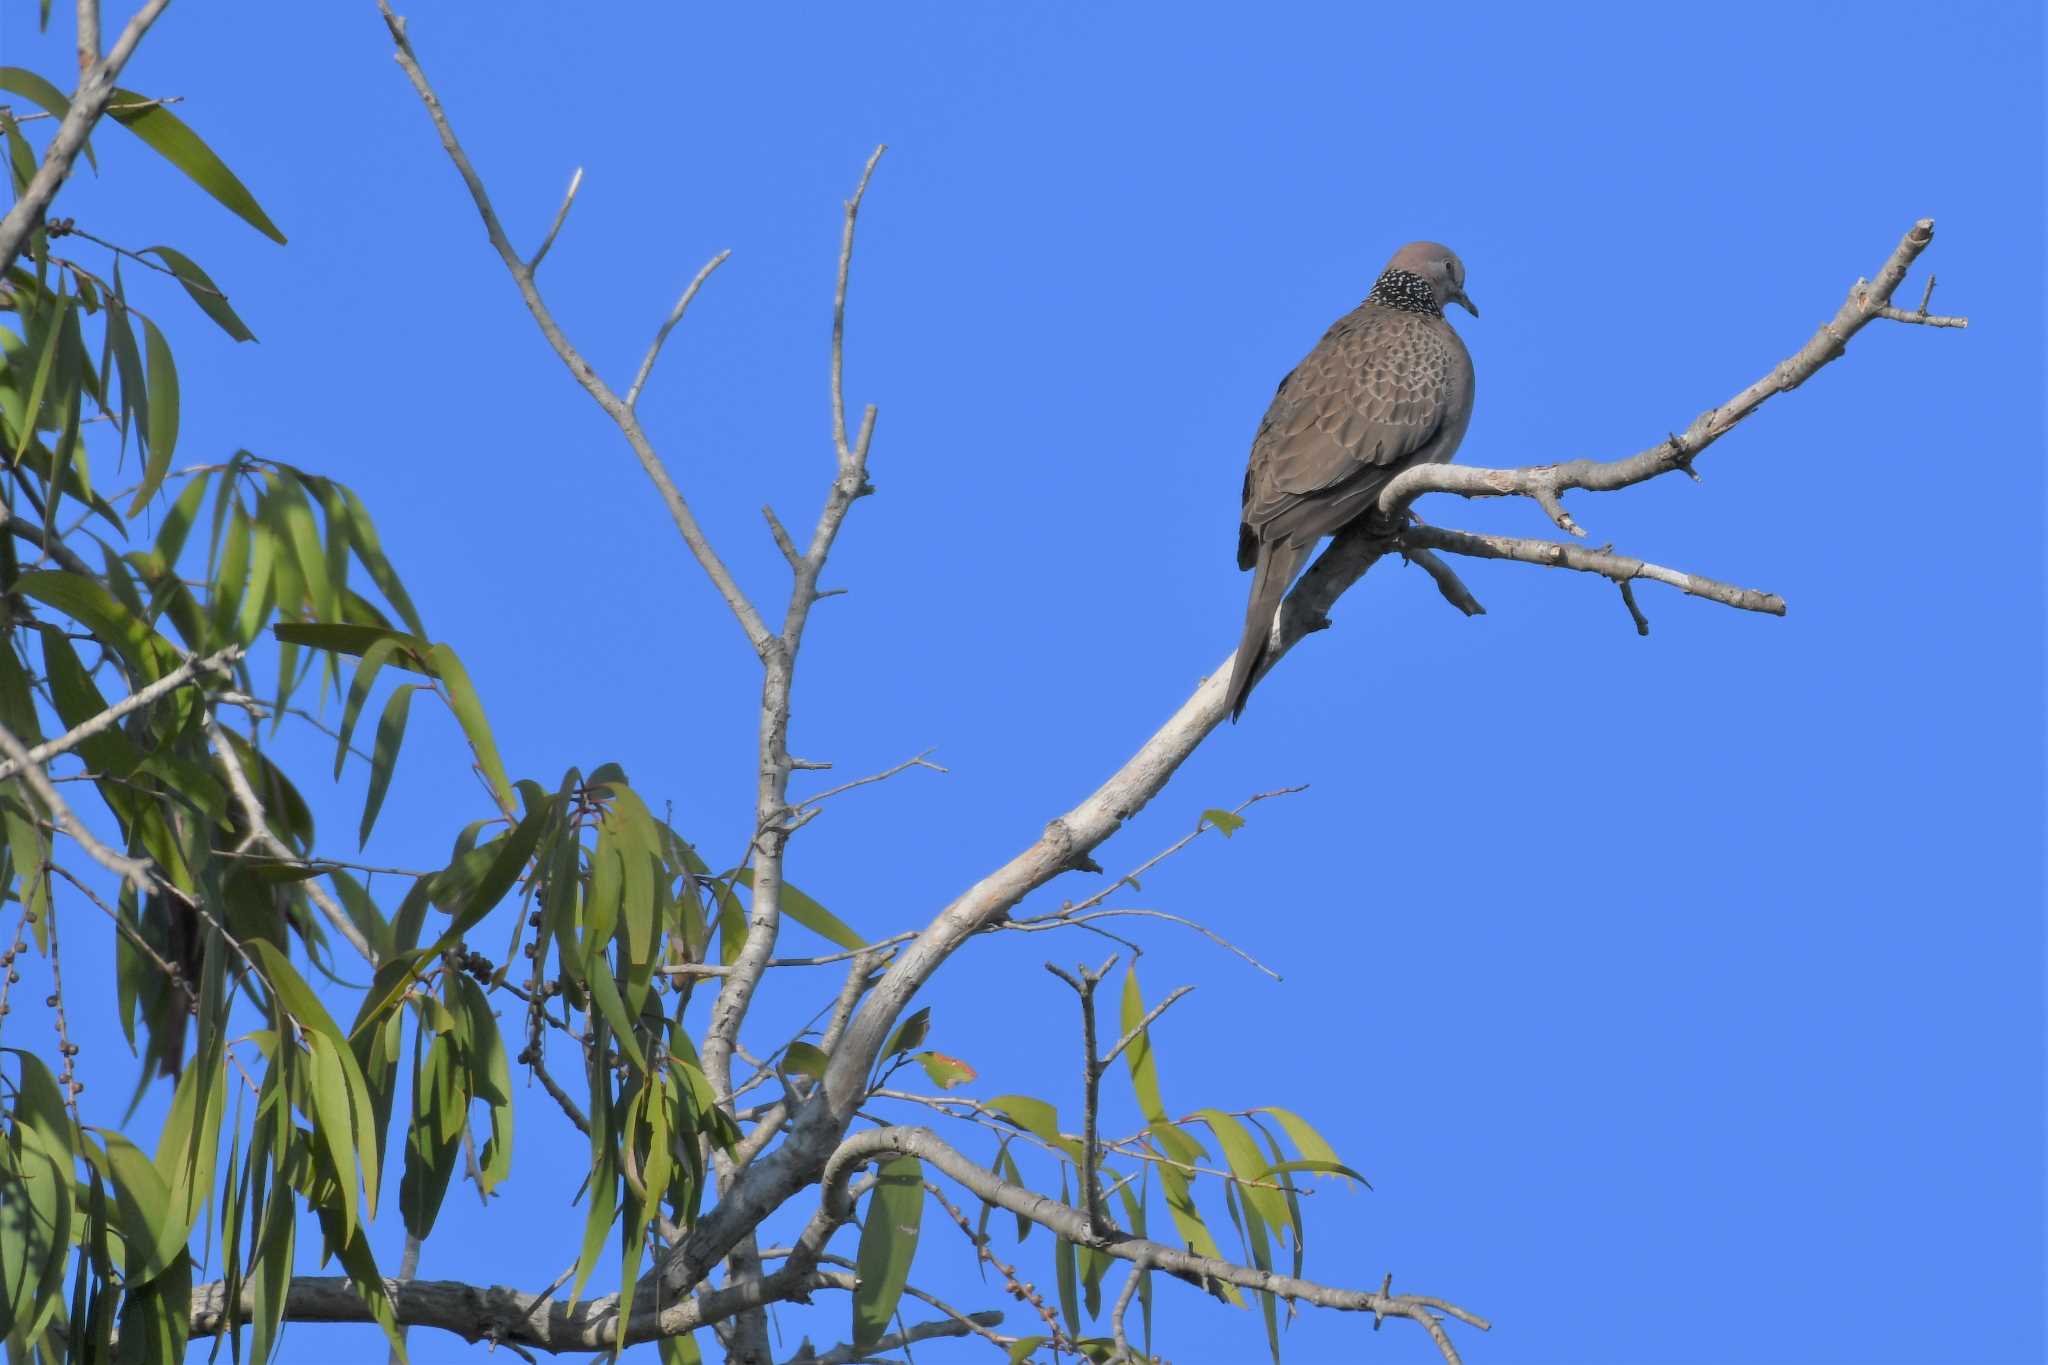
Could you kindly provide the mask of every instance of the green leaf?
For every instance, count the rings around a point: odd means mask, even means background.
[[[253,342],[257,339],[230,307],[226,296],[205,271],[189,258],[168,246],[158,245],[142,249],[137,255],[155,254],[168,266],[194,302],[225,332],[237,342]]]
[[[15,582],[15,590],[50,606],[84,625],[96,638],[119,654],[131,673],[143,682],[154,681],[162,672],[161,659],[151,633],[131,610],[116,600],[99,581],[65,571],[49,570],[24,572]]]
[[[1251,1210],[1271,1226],[1286,1226],[1289,1222],[1284,1192],[1276,1188],[1243,1182],[1264,1181],[1270,1167],[1249,1130],[1234,1117],[1212,1108],[1204,1108],[1194,1112],[1208,1124],[1217,1138],[1232,1173],[1241,1184],[1241,1191]]]
[[[602,949],[602,943],[593,938],[586,948],[587,954],[584,969],[592,1000],[611,1027],[621,1049],[641,1072],[646,1070],[646,1060],[635,1036],[632,1017],[627,1012]]]
[[[366,1231],[359,1229],[349,1236],[334,1226],[331,1212],[321,1208],[319,1215],[323,1232],[339,1258],[352,1288],[364,1302],[383,1331],[396,1359],[403,1365],[408,1361],[406,1346],[396,1316],[395,1309],[369,1247]]]
[[[513,1147],[514,1117],[510,1071],[497,1021],[482,990],[469,978],[457,975],[451,978],[459,1001],[467,1016],[470,1036],[468,1050],[470,1092],[489,1106],[491,1132],[480,1157],[478,1176],[481,1191],[487,1195],[509,1174]]]
[[[347,1237],[354,1237],[357,1227],[357,1136],[353,1130],[352,1109],[345,1072],[337,1053],[341,1050],[333,1040],[317,1032],[306,1035],[310,1051],[309,1117],[313,1120],[316,1136],[330,1160],[341,1195],[343,1228]]]
[[[1321,1164],[1299,1168],[1347,1175],[1369,1185],[1365,1180],[1343,1164],[1334,1150],[1306,1120],[1289,1110],[1268,1106],[1252,1111],[1270,1115],[1279,1122],[1302,1157],[1307,1161]]]
[[[454,946],[514,887],[534,851],[554,809],[553,800],[536,803],[510,832],[475,851],[489,859],[474,883],[463,890],[451,910],[451,923],[435,947],[438,952]]]
[[[1008,1146],[1007,1137],[998,1152],[997,1161],[1001,1176],[1009,1184],[1021,1187],[1025,1184],[1022,1175]],[[1015,1213],[1016,1239],[1019,1244],[1024,1243],[1035,1224],[1022,1213]]]
[[[119,1365],[177,1365],[185,1360],[191,1305],[192,1258],[182,1251],[167,1269],[145,1284],[131,1284],[119,1305],[119,1339],[115,1357]]]
[[[937,1052],[928,1050],[915,1054],[915,1058],[921,1065],[932,1082],[942,1089],[948,1089],[973,1081],[979,1073],[970,1065],[959,1059]]]
[[[854,1293],[852,1338],[857,1348],[871,1345],[885,1334],[905,1288],[919,1238],[924,1197],[921,1162],[915,1156],[900,1156],[881,1165],[865,1216],[857,1257],[857,1285]]]
[[[0,1142],[0,1336],[11,1336],[34,1321],[43,1302],[60,1283],[71,1234],[72,1180],[68,1155],[50,1151],[34,1126],[17,1124],[10,1142]]]
[[[782,885],[779,902],[782,912],[799,924],[842,948],[856,950],[867,946],[868,941],[807,895],[785,881]],[[752,889],[754,882],[752,868],[742,868],[735,874],[738,881]]]
[[[1048,1342],[1046,1337],[1041,1335],[1020,1337],[1010,1345],[1008,1352],[1009,1365],[1023,1365],[1039,1347]]]
[[[260,970],[264,982],[269,986],[279,1005],[304,1029],[317,1030],[345,1048],[346,1038],[331,1015],[292,965],[284,951],[265,939],[251,937],[243,944]]]
[[[54,629],[43,632],[42,642],[45,673],[54,707],[66,727],[75,727],[107,710],[107,703],[80,660],[70,640],[60,631]],[[92,771],[115,779],[126,778],[142,763],[144,756],[121,727],[113,726],[80,742],[74,751],[82,757]],[[12,656],[8,650],[9,659],[0,659],[0,669],[5,669]]]
[[[1056,1235],[1054,1249],[1054,1265],[1058,1298],[1067,1333],[1071,1337],[1077,1337],[1081,1331],[1076,1288],[1075,1244],[1063,1235]],[[1060,1175],[1060,1196],[1062,1204],[1071,1204],[1069,1188],[1064,1167]]]
[[[404,1225],[411,1235],[424,1239],[432,1230],[459,1154],[461,1135],[466,1121],[465,1106],[455,1071],[454,1048],[447,1035],[436,1036],[423,1066],[419,1063],[420,1034],[415,1032],[412,1117],[406,1132],[405,1154],[399,1198]]]
[[[34,442],[35,432],[43,422],[42,407],[52,376],[56,373],[58,356],[73,301],[68,295],[59,301],[57,315],[45,323],[33,376],[23,407],[23,418],[20,423],[13,457],[19,462]],[[31,339],[35,338],[35,329],[30,328]]]
[[[702,1365],[702,1353],[693,1334],[685,1334],[660,1338],[659,1347],[661,1365]]]
[[[272,634],[280,641],[356,656],[364,655],[377,644],[390,641],[396,651],[386,662],[431,677],[434,671],[427,663],[428,652],[433,646],[426,640],[387,628],[352,624],[281,622],[272,627]]]
[[[1341,1163],[1319,1159],[1305,1158],[1274,1163],[1266,1167],[1262,1177],[1269,1178],[1296,1172],[1306,1172],[1338,1176],[1356,1181],[1369,1189],[1373,1187],[1369,1181],[1355,1170]]]
[[[571,1289],[571,1304],[579,1301],[581,1289],[595,1265],[606,1235],[618,1212],[619,1180],[615,1150],[610,1142],[603,1141],[589,1180],[589,1203],[583,1243]],[[603,1129],[598,1120],[600,1106],[593,1103],[591,1113],[594,1148],[600,1144]]]
[[[173,1210],[170,1192],[150,1159],[118,1132],[95,1128],[104,1143],[104,1150],[88,1140],[83,1153],[112,1187],[125,1248],[124,1275],[137,1284],[157,1276],[183,1251],[186,1231]]]
[[[336,485],[343,503],[346,526],[352,547],[379,590],[415,636],[426,636],[426,631],[406,592],[383,552],[374,524],[358,495],[344,486]]]
[[[1065,1152],[1078,1164],[1081,1158],[1080,1142],[1061,1136],[1058,1125],[1056,1108],[1052,1104],[1028,1096],[1012,1094],[996,1097],[986,1102],[988,1106],[1016,1125],[1057,1149]]]
[[[1171,1159],[1190,1166],[1208,1155],[1202,1145],[1168,1119],[1161,1095],[1156,1063],[1147,1027],[1124,1051],[1140,1110],[1147,1118],[1150,1131]],[[1126,975],[1121,1002],[1121,1028],[1126,1035],[1132,1033],[1146,1014],[1134,962]]]
[[[1171,1217],[1186,1246],[1197,1255],[1221,1259],[1221,1252],[1192,1199],[1188,1177],[1181,1169],[1172,1165],[1160,1165],[1158,1169]],[[1236,1287],[1227,1283],[1221,1283],[1215,1287],[1230,1303],[1242,1307],[1243,1299]]]
[[[147,97],[116,88],[106,116],[128,128],[230,210],[281,245],[287,239],[268,218],[246,187],[192,130],[163,106],[123,109],[123,105],[147,104]]]
[[[179,1079],[161,1137],[154,1161],[172,1194],[174,1209],[188,1238],[212,1193],[227,1076],[225,1058],[217,1056],[209,1065],[196,1057]]]
[[[394,949],[392,928],[362,885],[347,871],[338,867],[325,867],[320,870],[327,875],[351,921],[371,946],[380,963],[388,959]]]
[[[1064,1237],[1055,1237],[1054,1261],[1057,1291],[1062,1317],[1070,1336],[1078,1336],[1080,1319],[1076,1288],[1075,1244]]]
[[[930,1029],[931,1009],[927,1006],[919,1009],[901,1021],[880,1054],[884,1058],[893,1057],[919,1047],[927,1037]]]
[[[829,1063],[829,1056],[815,1045],[802,1041],[794,1041],[785,1049],[782,1064],[786,1072],[808,1076],[814,1080],[822,1080]]]
[[[20,95],[36,104],[60,123],[68,115],[70,107],[69,99],[60,90],[38,74],[19,67],[0,67],[0,88]],[[81,147],[89,164],[97,172],[97,165],[91,145],[88,140]],[[43,15],[46,26],[50,0],[43,0]]]
[[[128,507],[128,515],[133,516],[146,505],[168,472],[179,429],[180,402],[177,372],[170,348],[154,323],[145,317],[143,321],[147,367],[146,441],[148,457],[143,479]]]
[[[514,805],[513,793],[474,687],[456,654],[446,644],[435,644],[428,653],[428,662],[447,690],[450,705],[467,738],[500,806],[509,811]]]
[[[283,484],[269,503],[277,510],[287,542],[293,550],[300,575],[317,616],[325,620],[333,620],[339,617],[334,585],[329,576],[326,557],[311,508],[296,485]]]
[[[379,722],[374,745],[370,780],[363,813],[359,827],[359,848],[365,846],[387,792],[406,727],[412,693],[423,685],[409,684],[396,689],[388,699]]]
[[[121,450],[125,453],[127,439],[134,430],[134,416],[147,413],[147,388],[141,351],[135,339],[131,314],[117,297],[110,307],[105,322],[106,337],[111,347],[121,390],[120,410]]]
[[[1203,811],[1201,818],[1213,826],[1227,838],[1231,836],[1246,823],[1244,818],[1232,812],[1218,808],[1211,808]]]

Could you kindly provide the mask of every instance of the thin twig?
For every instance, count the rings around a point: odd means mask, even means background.
[[[232,748],[211,707],[203,708],[203,724],[214,753],[249,829],[236,853],[244,852],[252,841],[280,859],[293,860],[299,856],[272,832],[265,809],[253,791],[237,753]],[[299,883],[302,890],[340,936],[372,966],[378,965],[378,954],[346,912],[314,879]]]
[[[583,168],[578,167],[573,173],[563,199],[540,245],[526,263],[528,273],[536,273],[541,263],[552,246],[568,215],[583,178]]]
[[[709,577],[757,652],[765,650],[773,636],[710,542],[639,423],[631,405],[613,391],[568,340],[538,291],[533,271],[513,249],[482,182],[459,143],[440,102],[418,62],[407,34],[405,21],[393,12],[387,0],[379,0],[379,7],[396,47],[395,57],[432,120],[445,151],[470,192],[491,243],[551,347],[580,384],[616,424],[658,492],[691,553]]]
[[[1077,914],[1067,911],[1055,911],[1022,920],[997,921],[988,931],[1043,932],[1071,927],[1093,928],[1096,920],[1118,918],[1153,918],[1177,924],[1192,930],[1235,955],[1275,981],[1283,980],[1282,975],[1241,947],[1193,919],[1169,912],[1146,908],[1103,908]]]
[[[245,650],[240,645],[227,647],[203,658],[191,658],[163,677],[137,690],[54,739],[41,743],[26,751],[26,760],[39,765],[107,730],[136,710],[191,682],[202,672],[228,672],[228,666],[243,656]],[[19,765],[12,759],[0,764],[0,781],[13,776]]]
[[[706,280],[732,253],[727,249],[718,252],[699,270],[686,287],[652,341],[625,396],[625,404],[629,410],[636,407],[638,398],[670,333],[681,321],[694,298]]]
[[[1105,1068],[1128,1047],[1146,1032],[1149,1027],[1171,1006],[1194,989],[1190,984],[1175,989],[1144,1015],[1138,1023],[1129,1030],[1102,1059],[1102,1064]]]

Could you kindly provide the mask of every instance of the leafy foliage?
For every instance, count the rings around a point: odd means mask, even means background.
[[[174,246],[120,248],[52,217],[5,272],[0,335],[0,602],[8,635],[0,656],[0,911],[7,989],[28,957],[48,959],[56,1046],[29,1036],[0,990],[0,1332],[12,1360],[111,1359],[182,1359],[200,1275],[249,1313],[220,1324],[258,1362],[278,1352],[300,1237],[315,1237],[401,1353],[400,1323],[367,1231],[390,1208],[412,1238],[431,1237],[458,1171],[486,1197],[515,1175],[515,1065],[538,1077],[589,1141],[582,1233],[566,1293],[577,1301],[603,1269],[629,1303],[649,1250],[694,1225],[714,1186],[714,1161],[741,1140],[731,1097],[714,1094],[687,1017],[697,982],[732,964],[746,940],[756,881],[751,854],[717,874],[614,762],[540,781],[511,773],[458,649],[428,632],[357,493],[337,481],[248,449],[194,463],[172,333],[180,295],[233,341],[255,339],[214,276]],[[1143,1237],[1157,1186],[1180,1244],[1214,1257],[1218,1200],[1252,1265],[1302,1267],[1301,1174],[1354,1175],[1307,1122],[1285,1110],[1168,1112],[1150,1036],[1140,1032],[1123,1056],[1143,1130],[1089,1152],[1052,1102],[1023,1094],[968,1098],[978,1068],[933,1047],[927,1007],[897,1021],[871,1082],[922,1072],[940,1113],[1005,1134],[992,1169],[1011,1185],[1026,1180],[1013,1146],[1052,1160],[1063,1203],[1086,1206],[1085,1181]],[[445,707],[469,746],[475,780],[445,865],[398,881],[323,847],[300,784],[268,752],[284,726],[317,725],[334,738],[333,778],[363,782],[353,853],[368,845],[392,788],[415,706]],[[124,1132],[83,1122],[57,971],[60,921],[95,905],[115,922],[115,1010],[141,1062],[136,1096],[161,1081],[172,1097],[150,1153]],[[927,1170],[914,1156],[881,1165],[861,1219],[850,1337],[867,1349],[898,1323],[922,1235]],[[250,191],[182,118],[144,95],[118,90],[109,116],[266,238],[286,240]],[[1047,1350],[1105,1360],[1103,1248],[1051,1236],[1058,1327],[1006,1341],[1013,1361]],[[784,882],[778,909],[836,958],[859,957],[876,940]],[[831,1075],[831,1039],[808,1029],[773,1052],[755,1080],[780,1079],[797,1100]],[[61,118],[69,99],[34,72],[0,67],[0,87]],[[0,134],[17,197],[38,161],[20,121],[0,108]],[[1122,1032],[1146,1014],[1135,970],[1124,979]],[[1137,1292],[1149,1343],[1154,1286],[1145,1270]],[[1245,821],[1215,808],[1202,817],[1227,837]],[[685,1335],[663,1343],[665,1360],[698,1359]],[[1278,1353],[1277,1304],[1261,1290],[1259,1302]],[[497,961],[471,943],[485,932],[505,934]]]

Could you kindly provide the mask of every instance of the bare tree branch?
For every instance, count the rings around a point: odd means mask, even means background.
[[[891,1156],[913,1154],[987,1202],[1024,1217],[1073,1242],[1123,1260],[1145,1263],[1199,1286],[1223,1282],[1329,1308],[1411,1319],[1426,1328],[1448,1365],[1459,1360],[1439,1317],[1449,1316],[1485,1331],[1491,1327],[1487,1320],[1434,1297],[1346,1289],[1235,1264],[1121,1233],[1097,1235],[1083,1211],[1005,1181],[949,1146],[928,1128],[900,1127],[865,1130],[846,1139],[828,1161],[823,1175],[824,1208],[850,1216],[845,1187],[855,1168]]]
[[[145,34],[164,10],[169,0],[147,0],[126,25],[107,55],[82,71],[67,112],[47,149],[37,171],[0,223],[0,274],[11,268],[28,237],[67,178],[76,159],[114,94],[116,79]],[[93,44],[97,45],[97,10],[91,20]],[[86,20],[81,10],[81,52],[83,56]]]
[[[1412,526],[1397,534],[1397,545],[1412,551],[1432,548],[1471,557],[1507,560],[1601,575],[1623,585],[1640,578],[1667,584],[1685,593],[1747,611],[1784,616],[1787,604],[1777,595],[1679,571],[1613,552],[1611,548],[1593,549],[1566,543],[1483,534],[1430,526]]]
[[[583,178],[583,167],[578,167],[573,173],[561,204],[540,245],[526,263],[528,273],[536,272],[553,244],[569,213]]]
[[[1872,282],[1858,278],[1841,307],[1803,346],[1725,403],[1700,414],[1684,431],[1624,459],[1601,461],[1581,459],[1553,465],[1515,469],[1489,469],[1449,464],[1412,467],[1390,481],[1379,497],[1379,509],[1395,519],[1417,498],[1428,492],[1450,492],[1469,497],[1519,495],[1538,500],[1559,527],[1578,537],[1585,534],[1563,509],[1559,496],[1567,490],[1615,491],[1676,470],[1688,470],[1699,454],[1775,395],[1793,390],[1846,351],[1849,340],[1875,317],[1945,326],[1967,326],[1967,319],[1930,318],[1889,308],[1891,297],[1909,269],[1933,239],[1933,219],[1921,219],[1910,228]]]
[[[798,1114],[789,1140],[750,1165],[665,1259],[659,1276],[665,1292],[678,1295],[699,1282],[725,1251],[822,1170],[862,1101],[875,1058],[906,1004],[966,939],[1000,921],[1023,898],[1065,871],[1092,864],[1091,854],[1151,800],[1224,715],[1228,658],[1105,783],[1072,809],[1050,821],[1038,839],[948,904],[900,955],[865,1001],[833,1053],[822,1084]],[[1428,491],[1531,496],[1562,513],[1557,494],[1568,487],[1604,491],[1689,466],[1698,453],[1770,396],[1796,386],[1841,353],[1850,337],[1882,309],[1932,235],[1932,220],[1921,220],[1907,233],[1872,283],[1859,282],[1842,308],[1802,349],[1729,402],[1701,416],[1686,433],[1628,459],[1605,463],[1584,460],[1534,469],[1480,470],[1444,465],[1408,470],[1391,482],[1381,498],[1381,510],[1396,522],[1413,499]],[[1277,660],[1305,635],[1328,624],[1327,612],[1341,594],[1395,544],[1384,529],[1355,525],[1336,538],[1293,589],[1276,620],[1269,658]]]
[[[466,156],[435,93],[418,62],[407,35],[405,21],[393,12],[387,0],[379,0],[379,7],[396,47],[395,57],[428,112],[444,148],[469,191],[493,246],[548,342],[579,383],[620,430],[658,492],[691,553],[729,607],[757,653],[767,650],[773,635],[709,541],[638,420],[630,403],[618,396],[568,340],[538,291],[533,268],[512,247],[482,182]]]
[[[1419,546],[1404,543],[1404,556],[1412,563],[1425,570],[1448,602],[1467,616],[1486,615],[1486,610],[1452,569],[1432,552]]]
[[[25,750],[27,760],[38,765],[109,729],[127,715],[190,682],[201,672],[223,672],[246,651],[240,646],[229,646],[203,658],[192,658],[161,678],[139,689],[70,729],[63,735]],[[0,764],[0,781],[13,776],[19,765],[12,759]]]

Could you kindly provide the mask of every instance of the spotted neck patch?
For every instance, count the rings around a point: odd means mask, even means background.
[[[1422,277],[1406,270],[1389,269],[1378,278],[1366,301],[1399,310],[1442,318],[1443,313],[1430,284]]]

